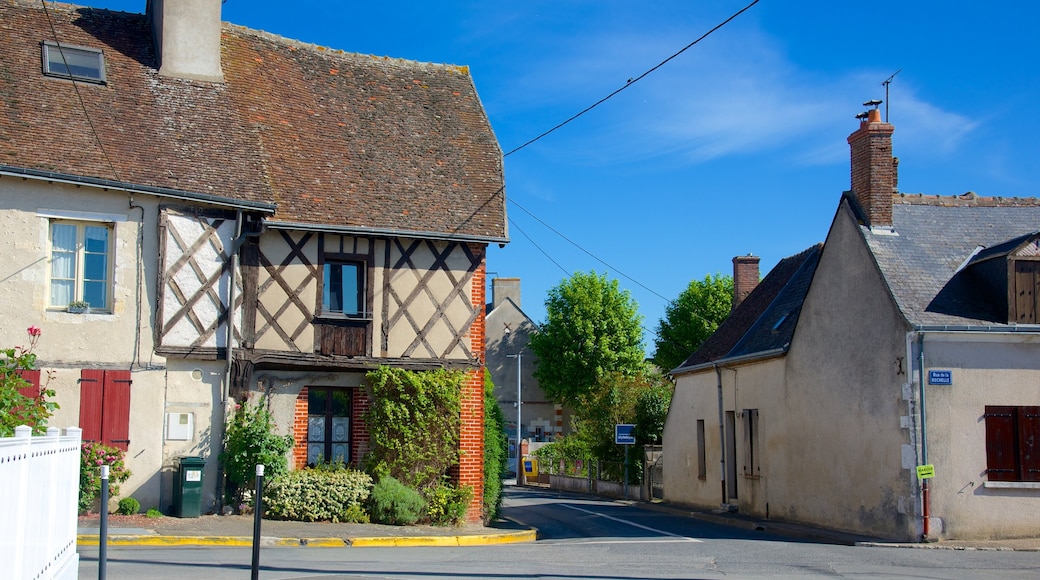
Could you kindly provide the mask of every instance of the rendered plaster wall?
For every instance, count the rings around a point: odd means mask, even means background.
[[[1036,406],[1040,403],[1040,346],[1036,336],[1003,334],[959,336],[947,334],[925,334],[925,378],[928,462],[935,466],[935,477],[929,479],[931,516],[940,520],[942,537],[960,539],[1035,537],[1040,531],[1040,484],[1014,484],[1009,488],[995,487],[987,482],[985,411],[986,405]],[[952,385],[928,385],[928,370],[949,370],[952,377]]]
[[[21,345],[28,343],[26,328],[34,324],[44,331],[35,350],[41,364],[56,362],[79,365],[125,363],[127,368],[137,352],[142,363],[157,362],[151,355],[153,344],[147,305],[154,302],[157,261],[156,236],[151,232],[157,216],[157,202],[146,196],[133,198],[134,207],[129,207],[129,197],[126,193],[6,177],[1,177],[0,185],[0,251],[5,258],[0,270],[0,308],[4,313],[4,324],[0,329],[0,344]],[[92,309],[91,314],[72,314],[65,312],[64,305],[51,307],[49,303],[50,250],[49,225],[53,216],[114,225],[111,307],[106,310]],[[141,236],[142,212],[147,232]]]
[[[715,508],[724,503],[736,504],[741,513],[765,515],[767,503],[771,500],[772,487],[783,484],[773,476],[777,469],[785,471],[784,430],[788,419],[783,398],[784,358],[773,358],[741,365],[721,366],[723,413],[732,412],[736,421],[732,439],[727,435],[728,456],[735,460],[734,469],[727,469],[727,493],[723,496],[722,434],[719,422],[719,397],[718,378],[713,368],[679,376],[664,429],[664,492],[666,501],[706,508]],[[759,469],[746,474],[744,466],[749,464],[743,414],[750,409],[759,410],[759,431],[754,452],[758,459]],[[697,420],[704,421],[704,443],[705,477],[699,477]],[[735,469],[736,477],[730,478]]]
[[[920,532],[912,443],[905,384],[912,380],[908,373],[906,343],[907,327],[879,275],[852,214],[843,202],[832,225],[813,282],[803,306],[788,356],[785,399],[788,418],[784,444],[785,458],[778,462],[772,476],[786,485],[781,489],[769,489],[771,513],[787,519],[888,538],[916,539]]]

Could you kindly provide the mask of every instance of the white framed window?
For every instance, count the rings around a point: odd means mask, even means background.
[[[324,265],[323,274],[322,297],[322,314],[337,314],[349,317],[361,318],[365,316],[365,271],[364,262],[344,260],[327,260]]]
[[[68,220],[50,220],[50,258],[49,307],[64,309],[74,302],[87,302],[92,310],[110,311],[112,268],[112,258],[114,229],[111,224],[95,222],[80,222]]]
[[[45,75],[85,81],[104,85],[106,79],[103,54],[100,50],[77,46],[62,45],[49,41],[43,41],[42,46],[43,71]]]

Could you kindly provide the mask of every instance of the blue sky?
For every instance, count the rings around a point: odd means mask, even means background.
[[[900,161],[900,191],[951,196],[970,191],[989,196],[1040,196],[1040,35],[1034,34],[1040,6],[1030,2],[762,0],[740,17],[600,106],[547,137],[505,158],[511,244],[489,250],[488,271],[501,277],[521,277],[524,309],[535,321],[543,322],[545,293],[572,272],[594,270],[616,279],[638,302],[652,353],[652,332],[670,301],[693,279],[732,271],[731,258],[750,253],[760,256],[763,276],[781,259],[824,240],[842,191],[849,189],[848,137],[865,100],[885,97],[882,81],[901,70],[890,85],[889,120],[895,125],[894,150]],[[224,21],[346,51],[468,66],[504,153],[514,149],[638,77],[747,5],[752,0],[545,0],[514,2],[368,2],[229,0],[224,4]],[[88,5],[143,13],[146,0],[95,0]]]

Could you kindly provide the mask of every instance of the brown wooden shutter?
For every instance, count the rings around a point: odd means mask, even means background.
[[[1037,286],[1040,279],[1040,261],[1032,260],[1014,260],[1014,296],[1015,317],[1008,322],[1016,322],[1020,324],[1034,324],[1038,322],[1037,305],[1038,296],[1037,291]]]
[[[104,374],[103,391],[102,430],[102,440],[108,445],[127,451],[129,442],[130,391],[131,381],[129,371],[106,371]]]
[[[102,407],[104,371],[83,369],[81,373],[80,384],[80,425],[83,441],[102,441]]]
[[[1016,467],[1017,454],[1015,450],[1016,443],[1015,420],[1015,408],[1010,406],[985,406],[987,477],[990,481],[1018,481],[1018,475]]]
[[[40,370],[17,370],[16,373],[24,380],[31,384],[17,390],[24,396],[30,398],[34,398],[38,397],[41,391],[41,384],[40,380],[41,374]]]
[[[1027,406],[1018,408],[1018,434],[1019,462],[1021,470],[1021,481],[1040,481],[1040,437],[1040,406]]]

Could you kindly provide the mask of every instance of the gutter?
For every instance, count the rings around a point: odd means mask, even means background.
[[[691,373],[720,366],[725,366],[775,358],[786,354],[789,344],[783,347],[747,354],[721,358],[706,362],[688,366],[683,366],[673,369],[670,374],[675,375]]]
[[[430,232],[389,228],[376,228],[360,226],[336,226],[295,222],[271,221],[264,221],[265,229],[307,231],[351,235],[360,235],[370,237],[392,237],[428,239],[443,241],[491,243],[506,244],[511,240],[507,237],[467,235],[456,235],[440,232]]]
[[[203,202],[221,206],[272,213],[277,209],[277,204],[236,200],[219,196],[166,188],[132,184],[125,182],[38,170],[29,169],[0,165],[0,176],[8,176],[80,186],[90,186],[132,193],[153,195],[187,201]]]

